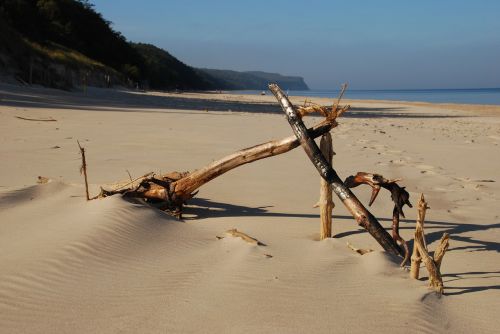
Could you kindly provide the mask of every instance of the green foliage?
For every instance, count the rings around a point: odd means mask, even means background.
[[[199,72],[204,73],[213,79],[216,86],[221,87],[220,89],[237,90],[251,89],[252,90],[267,90],[267,85],[271,82],[276,83],[284,89],[297,90],[307,90],[309,89],[302,77],[292,76],[285,76],[275,73],[270,73],[257,71],[249,72],[241,72],[228,70],[206,69],[199,69]]]
[[[77,51],[97,61],[112,67],[120,71],[127,64],[140,70],[142,61],[141,57],[119,32],[113,30],[110,23],[102,18],[101,14],[97,13],[87,1],[61,0],[2,0],[0,4],[0,14],[10,26],[28,39],[42,45],[52,42]],[[135,80],[139,77],[136,70]]]
[[[192,68],[186,65],[171,55],[166,51],[149,44],[138,43],[133,45],[135,48],[144,59],[144,75],[147,79],[151,88],[160,89],[198,89],[200,90],[213,88],[210,82],[202,77]]]
[[[111,27],[111,22],[105,20],[100,13],[95,11],[92,4],[83,0],[0,0],[0,65],[7,67],[17,67],[20,76],[26,78],[29,70],[27,63],[33,63],[33,59],[37,59],[41,69],[62,65],[86,71],[98,70],[107,74],[117,71],[133,82],[140,82],[143,86],[155,89],[180,89],[184,90],[229,89],[267,89],[267,82],[276,82],[286,89],[308,89],[301,77],[285,77],[275,74],[260,72],[242,72],[201,69],[195,69],[181,62],[166,51],[149,44],[131,43]],[[10,57],[11,61],[6,65],[2,55]],[[44,78],[40,83],[51,81]]]

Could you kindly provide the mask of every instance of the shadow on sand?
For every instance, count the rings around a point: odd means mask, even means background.
[[[194,98],[188,95],[168,96],[150,95],[132,91],[109,89],[89,88],[89,95],[78,92],[70,92],[32,87],[26,87],[13,89],[3,83],[0,87],[0,104],[13,107],[26,108],[72,109],[94,111],[136,112],[165,113],[175,113],[181,110],[234,112],[271,113],[282,114],[281,109],[277,103],[263,102],[247,102],[228,100],[224,100],[214,93],[214,99]],[[458,116],[435,114],[424,114],[410,113],[408,107],[378,107],[370,108],[353,106],[343,117],[364,118],[443,118],[464,117]]]
[[[319,219],[319,214],[282,213],[269,211],[270,206],[251,207],[217,202],[202,198],[193,198],[185,209],[185,214],[192,217],[184,219],[189,220],[204,218],[229,217],[239,217],[243,216],[254,217],[283,217]],[[466,245],[457,247],[450,247],[449,251],[455,251],[462,250],[474,252],[477,251],[492,251],[500,253],[500,243],[498,242],[475,239],[468,236],[461,235],[468,232],[484,231],[500,229],[500,223],[484,225],[438,221],[425,221],[426,239],[429,244],[440,239],[444,232],[449,233],[452,239],[466,243]],[[500,277],[500,271],[492,272],[476,272],[448,273],[443,275],[445,283],[457,280]],[[496,290],[500,289],[500,285],[488,285],[486,286],[474,286],[446,287],[446,295],[457,295],[488,290]],[[343,238],[352,235],[362,233],[366,233],[365,229],[359,228],[353,231],[343,232],[335,235],[335,238]],[[403,219],[401,223],[400,229],[405,230],[414,230],[415,220]],[[352,216],[338,215],[334,215],[334,219],[339,219],[352,220]],[[392,223],[392,218],[379,218],[379,222],[385,222]],[[413,248],[413,241],[409,241],[410,250]],[[410,226],[403,226],[406,224],[412,225]],[[390,230],[390,226],[385,229]]]

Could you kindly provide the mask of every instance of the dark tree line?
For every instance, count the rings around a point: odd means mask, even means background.
[[[54,43],[77,51],[94,60],[111,67],[129,78],[147,84],[150,88],[165,89],[177,88],[182,89],[207,89],[212,88],[211,84],[198,74],[190,67],[184,64],[166,52],[151,45],[129,43],[122,34],[111,27],[111,23],[103,18],[101,14],[95,11],[92,4],[87,1],[65,0],[0,0],[0,18],[11,28],[27,39],[42,45],[50,45]]]

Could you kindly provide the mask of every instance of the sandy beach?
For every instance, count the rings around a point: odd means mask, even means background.
[[[294,333],[497,333],[500,297],[500,106],[484,106],[384,101],[342,101],[353,106],[332,131],[335,154],[333,164],[342,179],[359,171],[379,173],[388,178],[402,178],[414,207],[423,192],[431,208],[426,216],[426,238],[432,251],[444,231],[450,233],[450,248],[442,263],[445,294],[441,298],[427,288],[427,271],[422,267],[422,280],[413,280],[399,265],[399,259],[386,253],[369,234],[360,228],[335,196],[332,239],[319,241],[320,222],[318,209],[311,207],[318,201],[320,177],[300,147],[288,153],[242,166],[206,184],[186,208],[183,222],[140,202],[113,197],[86,202],[77,140],[86,148],[91,193],[97,194],[100,186],[127,179],[150,172],[191,171],[240,149],[293,134],[273,97],[225,94],[139,92],[92,88],[86,93],[0,84],[0,333],[16,333]],[[390,230],[392,213],[391,194],[383,189],[370,211]],[[406,208],[400,234],[407,240],[413,240],[416,210]],[[216,238],[234,227],[266,244],[252,245],[233,237]],[[362,186],[352,190],[366,205],[370,199],[370,187]],[[346,246],[347,241],[357,247],[376,250],[361,257]],[[37,184],[38,175],[51,179],[49,183]],[[49,122],[23,120],[17,117],[56,120]],[[312,125],[321,118],[308,116],[305,123]],[[332,104],[332,100],[311,99],[318,104]],[[302,105],[304,98],[294,97],[291,102]]]

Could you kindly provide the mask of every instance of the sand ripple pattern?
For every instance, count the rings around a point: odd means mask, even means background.
[[[301,333],[306,328],[311,332],[337,332],[361,333],[370,326],[373,333],[390,331],[396,333],[435,333],[453,329],[445,303],[433,297],[426,297],[427,292],[420,282],[409,282],[406,274],[398,268],[396,261],[379,251],[362,257],[347,251],[343,241],[331,240],[320,242],[270,234],[267,247],[251,246],[236,238],[215,239],[216,232],[225,230],[229,222],[179,222],[162,213],[138,203],[131,203],[116,197],[86,203],[80,196],[82,188],[58,183],[52,183],[5,192],[0,195],[0,333],[98,333],[128,332],[133,333],[216,332]],[[264,252],[273,254],[272,258],[264,256]],[[27,219],[36,213],[37,220]]]

